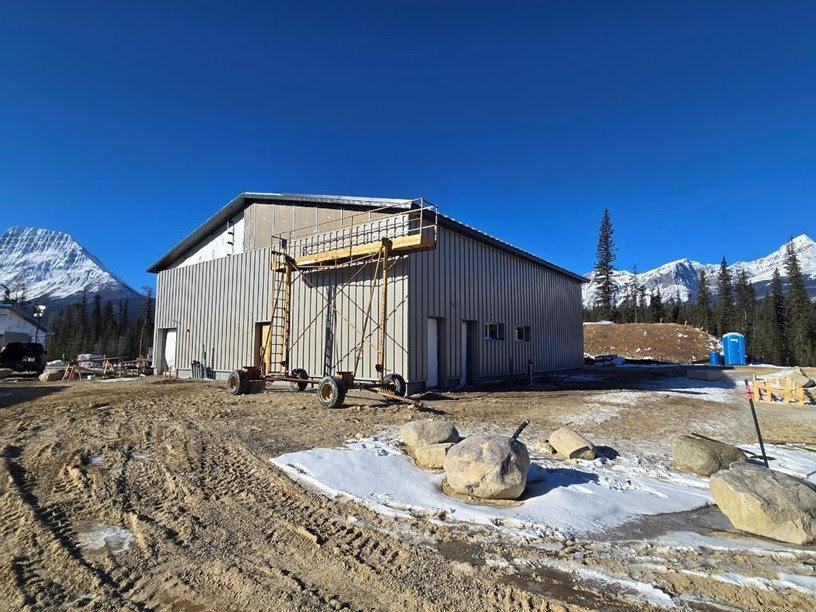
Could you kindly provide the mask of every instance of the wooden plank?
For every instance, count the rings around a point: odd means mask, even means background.
[[[298,267],[306,267],[324,265],[336,265],[353,261],[364,257],[376,255],[382,247],[382,241],[371,242],[340,249],[336,249],[310,255],[294,258]],[[396,255],[434,249],[437,241],[433,238],[417,234],[392,239],[391,254]]]

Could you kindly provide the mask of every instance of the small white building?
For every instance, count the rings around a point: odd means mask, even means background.
[[[11,342],[38,342],[45,345],[46,341],[47,329],[44,325],[38,323],[37,319],[23,312],[13,305],[7,304],[0,304],[0,348]]]

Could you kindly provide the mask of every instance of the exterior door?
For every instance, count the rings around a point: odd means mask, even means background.
[[[467,322],[463,321],[461,324],[460,367],[460,385],[463,386],[469,384],[468,372],[469,352],[469,340],[468,336],[469,326]]]
[[[173,370],[176,366],[176,339],[177,329],[167,329],[165,333],[164,346],[164,360],[168,370]]]
[[[439,354],[438,331],[438,321],[433,318],[427,318],[427,367],[426,388],[436,388],[439,384]]]
[[[256,329],[255,350],[253,362],[254,365],[261,367],[262,373],[266,374],[270,372],[271,350],[270,323],[256,323]]]

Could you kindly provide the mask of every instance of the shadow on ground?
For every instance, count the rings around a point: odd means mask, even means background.
[[[599,479],[597,475],[579,470],[565,467],[546,468],[532,463],[528,473],[526,490],[519,501],[523,501],[547,494],[556,488],[576,485],[596,483]]]
[[[31,401],[57,393],[67,388],[67,385],[62,385],[44,384],[36,386],[18,386],[13,382],[7,382],[5,381],[0,383],[0,409],[6,408],[29,401]]]

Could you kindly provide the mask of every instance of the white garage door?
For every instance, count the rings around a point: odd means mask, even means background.
[[[164,360],[168,369],[172,369],[175,367],[176,347],[176,329],[169,329],[165,331],[164,350]]]

